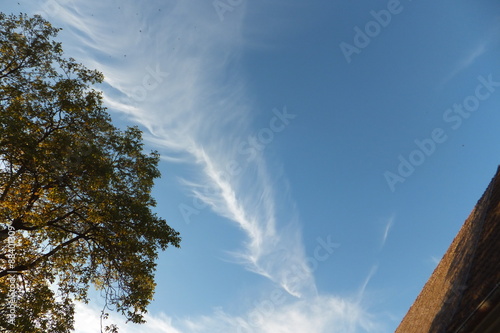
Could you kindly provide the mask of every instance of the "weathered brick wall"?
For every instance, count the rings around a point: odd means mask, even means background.
[[[499,252],[500,226],[500,167],[495,176],[485,192],[474,208],[412,306],[397,329],[395,333],[436,333],[453,332],[461,325],[499,281],[500,270],[498,256]]]

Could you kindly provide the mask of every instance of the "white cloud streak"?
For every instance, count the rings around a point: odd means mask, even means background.
[[[389,235],[389,233],[394,223],[395,215],[392,215],[386,223],[383,235],[381,244],[381,248],[384,247],[385,244]]]
[[[278,306],[255,307],[243,316],[232,316],[219,309],[215,310],[211,316],[201,316],[194,318],[175,319],[164,314],[145,316],[146,324],[139,325],[127,323],[117,315],[111,313],[109,319],[103,321],[103,326],[113,323],[118,325],[121,333],[141,333],[152,332],[179,333],[183,332],[198,333],[232,332],[239,333],[294,333],[299,332],[332,333],[377,332],[382,332],[382,327],[374,323],[374,319],[361,307],[354,301],[331,296],[319,296],[306,300],[298,300]],[[100,316],[100,309],[79,303],[76,308],[75,325],[78,329],[74,333],[94,333],[99,330],[100,324],[94,320]]]
[[[83,5],[59,9],[58,14],[71,29],[71,37],[77,39],[70,45],[85,45],[87,49],[72,49],[89,67],[98,68],[106,76],[105,99],[107,105],[115,111],[121,112],[148,129],[146,138],[169,153],[183,154],[185,162],[199,166],[200,174],[198,179],[190,181],[193,193],[219,214],[235,222],[248,236],[245,249],[236,255],[249,270],[268,277],[298,297],[315,290],[312,274],[294,289],[287,285],[284,269],[286,264],[297,265],[307,270],[303,264],[305,256],[297,223],[287,228],[285,223],[277,229],[274,192],[264,157],[255,149],[255,156],[244,156],[234,143],[241,141],[241,133],[250,133],[250,117],[251,105],[246,99],[244,85],[235,63],[239,53],[240,28],[238,24],[224,25],[209,19],[195,4],[187,2],[171,2],[166,10],[158,1],[158,6],[149,6],[151,12],[158,12],[146,25],[140,17],[142,12],[139,4],[116,2],[114,6],[108,3],[91,1]],[[226,166],[235,161],[243,171],[238,175],[228,174]],[[97,13],[119,12],[116,18],[98,18]],[[202,194],[200,187],[211,187],[210,195]],[[151,35],[140,39],[142,29],[151,31]],[[276,261],[276,252],[287,256]],[[101,56],[96,56],[97,49]]]
[[[457,75],[472,65],[479,58],[489,50],[492,46],[498,42],[498,38],[497,37],[500,32],[500,27],[498,20],[491,24],[489,29],[486,33],[484,37],[461,58],[450,72],[450,73],[443,78],[439,84],[437,88],[441,88],[451,80]]]
[[[462,58],[451,72],[440,82],[439,87],[443,86],[456,76],[458,74],[467,68],[475,62],[475,60],[485,53],[487,51],[487,47],[489,43],[489,40],[483,40],[474,48],[466,55]]]

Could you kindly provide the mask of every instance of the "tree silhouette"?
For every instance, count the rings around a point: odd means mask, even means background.
[[[104,79],[101,73],[86,68],[71,58],[65,60],[60,43],[53,41],[59,30],[39,16],[29,17],[24,14],[7,16],[0,14],[0,332],[70,332],[74,325],[74,300],[89,302],[87,291],[91,284],[101,291],[107,307],[116,310],[132,322],[140,324],[155,290],[154,273],[159,249],[164,250],[170,245],[179,247],[180,235],[150,209],[157,204],[150,194],[156,178],[160,176],[157,166],[159,159],[157,152],[143,153],[142,134],[138,128],[130,127],[122,131],[113,126],[109,115],[103,106],[101,94],[91,87]]]

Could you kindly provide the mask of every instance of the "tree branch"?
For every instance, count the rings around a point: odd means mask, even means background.
[[[7,197],[8,192],[14,183],[17,178],[23,173],[26,171],[26,168],[23,164],[20,169],[17,171],[15,175],[11,177],[11,178],[4,189],[4,190],[1,196],[0,197],[0,202],[5,200],[6,195]]]
[[[0,278],[5,276],[9,274],[16,273],[32,269],[42,261],[50,257],[63,248],[81,239],[86,237],[86,233],[92,229],[91,227],[83,234],[77,236],[67,241],[60,244],[50,251],[42,255],[30,263],[25,265],[19,265],[10,269],[6,269],[0,272]]]

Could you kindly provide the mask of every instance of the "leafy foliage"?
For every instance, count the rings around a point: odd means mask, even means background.
[[[156,203],[150,194],[155,179],[160,176],[158,169],[159,155],[155,152],[143,153],[141,130],[132,126],[123,132],[112,125],[110,117],[103,106],[101,94],[90,87],[104,80],[99,72],[90,70],[70,59],[64,59],[61,45],[53,40],[59,31],[39,16],[7,15],[0,13],[0,331],[19,332],[70,332],[73,328],[74,300],[88,301],[87,291],[91,283],[100,291],[110,308],[114,308],[132,322],[141,323],[155,288],[154,273],[159,249],[164,250],[170,245],[179,247],[180,235],[150,210]],[[15,317],[10,317],[9,312],[15,304]]]

